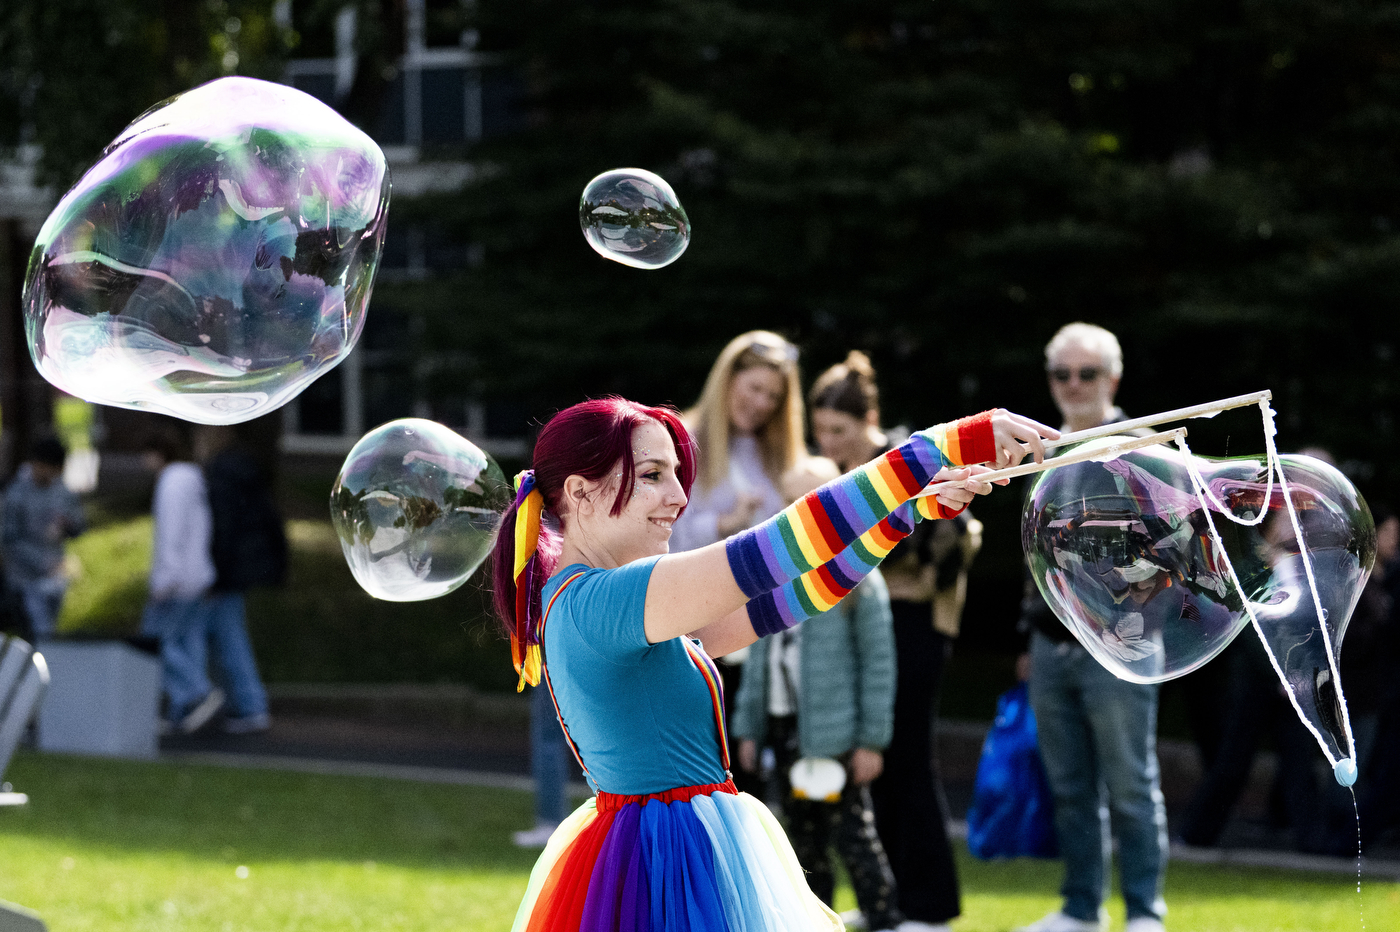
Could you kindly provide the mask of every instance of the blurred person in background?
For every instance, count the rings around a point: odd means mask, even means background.
[[[86,522],[79,500],[61,481],[67,452],[57,437],[43,436],[34,442],[25,461],[5,492],[0,546],[3,550],[5,579],[12,598],[21,605],[28,640],[41,640],[54,635],[64,595],[77,569],[75,559],[65,556],[65,542],[86,530]]]
[[[1018,669],[1028,680],[1042,758],[1054,797],[1056,831],[1064,864],[1063,907],[1017,932],[1104,932],[1109,925],[1102,905],[1107,893],[1113,839],[1118,843],[1120,883],[1126,907],[1126,932],[1162,932],[1166,906],[1162,895],[1167,857],[1167,824],[1156,747],[1158,687],[1120,680],[1097,662],[1056,617],[1029,579],[1021,607],[1020,629],[1029,633],[1029,653],[1018,662]],[[1114,402],[1122,372],[1122,350],[1116,337],[1104,328],[1076,322],[1062,327],[1044,348],[1049,391],[1063,419],[1062,432],[1083,430],[1127,419]]]
[[[1358,812],[1364,831],[1362,843],[1369,846],[1400,828],[1400,678],[1394,674],[1400,667],[1400,518],[1385,504],[1372,505],[1377,532],[1377,553],[1374,567],[1361,601],[1368,599],[1378,611],[1357,645],[1349,623],[1342,651],[1342,680],[1350,709],[1354,678],[1359,674],[1352,666],[1364,667],[1361,677],[1372,680],[1360,688],[1374,693],[1364,699],[1360,714],[1351,713],[1361,775],[1358,781]],[[1335,847],[1350,854],[1355,848],[1355,837],[1342,838],[1338,831]]]
[[[871,787],[877,828],[897,883],[900,909],[907,919],[906,931],[938,929],[960,914],[960,893],[954,857],[947,833],[948,811],[934,759],[933,739],[942,674],[958,631],[966,589],[966,568],[981,545],[981,524],[966,510],[952,520],[920,523],[887,557],[881,569],[889,593],[897,665],[893,733],[884,757],[884,771]],[[878,391],[874,370],[866,354],[853,350],[844,361],[819,375],[808,395],[814,438],[822,454],[834,460],[844,473],[857,468],[905,441],[907,430],[881,430]],[[854,913],[844,916],[853,927],[874,920]]]
[[[892,732],[895,672],[894,643],[887,590],[877,568],[835,607],[771,637],[759,640],[749,649],[731,730],[739,742],[739,766],[750,774],[758,769],[760,746],[773,747],[779,796],[793,848],[813,892],[830,906],[833,902],[835,878],[828,850],[834,846],[846,867],[859,907],[872,929],[894,929],[901,921],[894,878],[872,818],[869,785],[883,769],[883,753]],[[818,798],[789,780],[790,770],[803,759],[823,759],[823,764],[839,763],[848,773],[837,799]],[[803,460],[783,477],[782,489],[789,504],[842,474],[834,462],[822,456]]]
[[[699,474],[685,514],[674,525],[672,552],[698,549],[765,520],[785,507],[779,484],[784,473],[805,454],[804,417],[797,364],[798,348],[778,335],[762,330],[748,332],[730,341],[714,362],[698,401],[683,417],[700,449]]]
[[[732,339],[719,354],[707,377],[698,402],[682,416],[698,447],[698,474],[686,509],[675,524],[669,550],[674,553],[702,548],[762,522],[781,511],[785,504],[779,485],[782,476],[805,455],[804,415],[799,377],[797,347],[775,333],[755,329]],[[730,715],[740,686],[745,653],[739,650],[718,661]],[[735,776],[741,789],[758,794],[762,789],[756,778],[741,771]]]
[[[1353,796],[1331,780],[1317,781],[1314,769],[1319,756],[1314,738],[1300,720],[1266,650],[1256,637],[1239,637],[1212,665],[1224,667],[1228,678],[1215,700],[1222,731],[1219,750],[1200,780],[1176,825],[1184,844],[1205,847],[1218,845],[1248,783],[1254,759],[1266,740],[1271,739],[1279,761],[1270,790],[1268,818],[1272,828],[1290,827],[1295,849],[1309,853],[1356,853]],[[1373,735],[1382,678],[1390,674],[1383,664],[1376,666],[1391,611],[1382,580],[1373,573],[1355,605],[1346,631],[1340,671],[1356,745],[1358,767],[1364,767],[1369,736]],[[1265,541],[1284,551],[1295,537],[1287,519],[1276,515],[1261,528]],[[1334,456],[1322,448],[1310,447],[1297,452],[1335,466]],[[1300,510],[1305,542],[1314,540],[1317,532],[1308,528],[1309,512]],[[1377,548],[1376,570],[1382,569],[1382,547]]]
[[[217,577],[211,551],[213,523],[204,473],[192,460],[187,442],[172,429],[150,434],[142,444],[147,466],[157,474],[152,506],[153,546],[148,599],[142,616],[142,633],[159,639],[167,704],[161,730],[190,734],[203,728],[221,711],[225,703],[225,692],[211,683],[206,668],[208,618],[211,606],[209,592]]]
[[[1359,817],[1365,829],[1364,844],[1370,845],[1400,831],[1400,678],[1393,674],[1400,666],[1400,603],[1400,520],[1386,507],[1375,508],[1376,523],[1376,566],[1371,579],[1378,575],[1386,594],[1390,596],[1390,616],[1384,632],[1375,645],[1376,663],[1388,673],[1376,698],[1376,719],[1369,757],[1358,783]],[[1352,650],[1350,632],[1341,653],[1344,662]],[[1350,684],[1343,672],[1343,683],[1350,694]],[[1361,750],[1361,735],[1357,735],[1357,751]]]
[[[1370,507],[1376,529],[1377,545],[1374,566],[1346,627],[1339,671],[1347,702],[1348,713],[1356,747],[1356,761],[1359,771],[1364,774],[1375,749],[1379,714],[1393,682],[1399,659],[1394,596],[1397,581],[1392,578],[1400,551],[1400,521],[1385,504],[1376,503]]]
[[[534,811],[535,823],[533,828],[512,832],[512,841],[518,848],[543,848],[568,813],[567,783],[569,775],[568,752],[555,709],[546,687],[533,686],[530,698],[530,723],[531,774],[534,784]]]
[[[217,576],[208,594],[207,639],[209,654],[227,695],[227,711],[220,728],[227,734],[249,734],[267,731],[271,723],[267,693],[259,673],[246,623],[246,593],[251,588],[281,586],[285,580],[288,554],[283,517],[274,497],[271,481],[259,459],[240,441],[231,427],[203,427],[199,432],[212,525],[211,554]]]

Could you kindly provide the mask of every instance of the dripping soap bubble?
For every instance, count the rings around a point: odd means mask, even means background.
[[[1159,447],[1129,453],[1109,462],[1088,462],[1049,469],[1034,484],[1023,515],[1023,542],[1031,572],[1052,610],[1099,662],[1120,678],[1143,683],[1163,682],[1194,670],[1219,653],[1253,619],[1292,703],[1342,779],[1353,747],[1337,666],[1346,625],[1375,559],[1375,530],[1369,510],[1353,485],[1337,469],[1311,457],[1292,455],[1277,457],[1288,488],[1271,480],[1270,458],[1209,459]],[[1194,490],[1187,464],[1193,463],[1208,493],[1209,514]],[[1303,534],[1301,546],[1288,503]]]
[[[465,438],[441,424],[423,419],[409,418],[389,422],[367,433],[348,454],[331,494],[331,517],[345,557],[359,585],[376,598],[392,601],[416,601],[444,595],[462,585],[481,564],[493,546],[500,516],[511,500],[510,486],[495,460]]]
[[[361,332],[388,219],[389,177],[384,155],[372,140],[325,104],[288,86],[234,76],[211,82],[158,104],[131,124],[59,203],[41,229],[30,259],[24,294],[26,336],[35,365],[49,382],[88,401],[167,414],[198,423],[232,425],[277,409],[349,354]]]
[[[657,174],[641,169],[629,168],[605,172],[595,177],[586,186],[580,200],[580,223],[588,243],[601,256],[634,268],[657,269],[674,262],[687,248],[690,236],[690,224],[684,209],[668,183]]]

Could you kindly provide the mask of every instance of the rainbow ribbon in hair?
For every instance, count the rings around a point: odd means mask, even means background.
[[[537,550],[544,504],[542,495],[535,486],[534,471],[527,469],[517,474],[514,479],[516,513],[513,576],[516,588],[515,625],[510,639],[514,668],[520,676],[516,692],[523,691],[524,685],[538,686],[541,677],[542,657],[538,639],[530,639],[530,623],[531,591],[535,566],[534,556]]]

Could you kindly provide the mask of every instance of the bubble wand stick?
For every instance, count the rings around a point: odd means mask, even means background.
[[[1083,448],[1039,463],[1031,462],[982,474],[976,477],[980,481],[993,482],[1041,472],[1050,468],[1088,461],[1106,462],[1130,451],[1153,445],[1177,442],[1184,439],[1187,433],[1185,426],[1142,437],[1119,438],[1113,442],[1095,445],[1087,445]],[[954,482],[933,482],[914,497],[921,498],[936,495]]]
[[[1270,389],[1219,400],[1180,408],[1061,435],[1057,440],[1045,440],[1042,445],[1048,449],[1126,433],[1139,429],[1176,421],[1202,417],[1210,418],[1226,410],[1264,403],[1272,398]],[[1140,438],[1142,442],[1131,445],[1120,445],[1056,457],[1052,464],[1064,465],[1091,460],[1106,461],[1131,450],[1159,443],[1174,442],[1178,437],[1173,431]],[[977,477],[984,481],[993,481],[1038,473],[1049,467],[1050,461],[1031,463],[996,471]],[[927,497],[939,494],[946,486],[942,481],[930,484],[915,497]],[[1183,427],[1181,437],[1186,433]]]
[[[1270,400],[1272,396],[1270,389],[1176,409],[1156,414],[1103,425],[1098,427],[1064,434],[1057,439],[1044,441],[1046,449],[1113,435],[1127,433],[1140,428],[1151,427],[1174,421],[1203,417],[1210,418],[1226,410],[1254,405]]]

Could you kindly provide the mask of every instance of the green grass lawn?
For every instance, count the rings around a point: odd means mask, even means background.
[[[509,832],[530,824],[530,797],[519,792],[374,780],[21,754],[6,777],[33,797],[28,808],[0,812],[0,897],[39,910],[53,932],[145,932],[317,932],[335,930],[462,930],[507,932],[534,857],[509,845]],[[1173,864],[1167,882],[1172,932],[1244,932],[1360,930],[1379,930],[1400,929],[1400,885],[1366,882],[1358,898],[1354,879]],[[1002,932],[1055,908],[1058,864],[1025,860],[990,864],[961,859],[965,914],[955,932]],[[854,906],[848,889],[841,890],[837,908]]]

